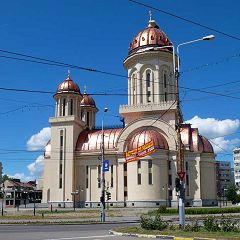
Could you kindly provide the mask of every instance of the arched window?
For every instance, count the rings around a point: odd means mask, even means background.
[[[150,87],[151,82],[150,84],[151,80],[151,75],[150,71],[147,71],[146,74],[147,87]]]
[[[70,115],[73,115],[73,99],[71,99],[70,102]]]
[[[165,70],[163,73],[163,82],[164,88],[167,88],[167,73]]]
[[[65,97],[63,100],[62,112],[62,116],[66,116],[65,115],[66,101]]]

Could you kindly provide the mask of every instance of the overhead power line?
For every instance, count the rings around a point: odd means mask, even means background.
[[[177,15],[166,11],[152,6],[150,5],[145,4],[134,0],[128,0],[131,2],[140,5],[149,9],[152,9],[165,14],[184,21],[200,27],[213,31],[220,34],[236,40],[240,40],[240,38],[238,37],[224,32],[211,27],[197,22],[183,17]]]

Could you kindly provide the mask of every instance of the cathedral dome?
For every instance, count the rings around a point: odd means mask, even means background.
[[[166,140],[163,135],[159,132],[153,129],[145,130],[141,129],[139,130],[130,136],[130,138],[126,141],[127,143],[127,151],[132,150],[141,146],[153,140],[154,144],[154,147],[157,149],[169,149],[168,144]]]
[[[89,95],[85,92],[84,91],[82,102],[81,100],[80,106],[85,106],[96,107],[96,105],[94,99]]]
[[[171,41],[169,40],[167,36],[159,27],[154,20],[150,20],[148,26],[144,30],[139,32],[130,44],[128,54],[130,55],[136,52],[140,49],[143,49],[149,47],[156,47],[167,46],[171,46],[173,45]],[[167,48],[163,50],[166,51],[172,51],[172,48]]]
[[[59,84],[57,89],[57,93],[73,93],[82,94],[80,93],[80,89],[79,87],[70,77],[70,73],[68,73],[68,75],[66,79],[60,84]]]

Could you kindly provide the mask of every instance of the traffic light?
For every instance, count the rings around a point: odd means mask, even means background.
[[[181,187],[180,179],[179,178],[175,178],[175,184],[176,192],[179,192]]]
[[[100,198],[100,202],[103,203],[105,202],[105,200],[104,196],[101,196]]]
[[[107,198],[107,200],[111,200],[111,193],[110,192],[106,192]]]

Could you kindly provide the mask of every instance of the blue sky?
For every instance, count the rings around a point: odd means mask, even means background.
[[[0,49],[21,53],[63,62],[89,68],[126,75],[123,65],[123,60],[127,55],[129,44],[136,34],[147,26],[148,18],[148,9],[125,0],[79,1],[75,0],[9,1],[1,0],[0,29]],[[239,81],[239,67],[240,41],[183,21],[165,14],[152,10],[153,17],[175,45],[207,35],[213,34],[217,37],[214,41],[200,42],[185,46],[180,49],[182,75],[180,79],[180,86],[198,89],[226,83],[232,84],[204,89],[204,90],[240,98],[240,82],[231,83],[235,81]],[[1,127],[0,150],[0,159],[3,163],[4,172],[12,176],[19,176],[27,180],[38,176],[42,166],[41,158],[36,162],[37,158],[42,154],[41,149],[49,135],[46,129],[39,133],[42,129],[49,127],[48,118],[54,115],[54,101],[51,94],[21,93],[0,90],[0,101],[1,105],[0,116]],[[239,100],[228,97],[221,97],[195,91],[181,90],[182,107],[185,121],[189,120],[200,128],[200,132],[210,138],[214,138],[226,135],[213,141],[227,151],[218,148],[218,159],[225,160],[231,160],[233,156],[224,154],[240,144],[240,134],[227,135],[239,131]],[[225,1],[221,0],[183,1],[140,1],[142,2],[240,38],[239,15],[240,2],[236,0]],[[68,68],[53,66],[43,65],[4,58],[2,56],[17,57],[0,51],[0,88],[14,88],[49,91],[56,91],[57,86],[66,78]],[[127,79],[74,69],[71,69],[71,77],[80,87],[82,92],[86,84],[88,93],[127,93]],[[100,110],[107,106],[110,110],[105,124],[119,124],[118,113],[118,104],[127,104],[127,96],[94,96],[97,105]],[[28,152],[27,149],[38,149],[39,152]],[[200,66],[210,64],[204,68]]]

